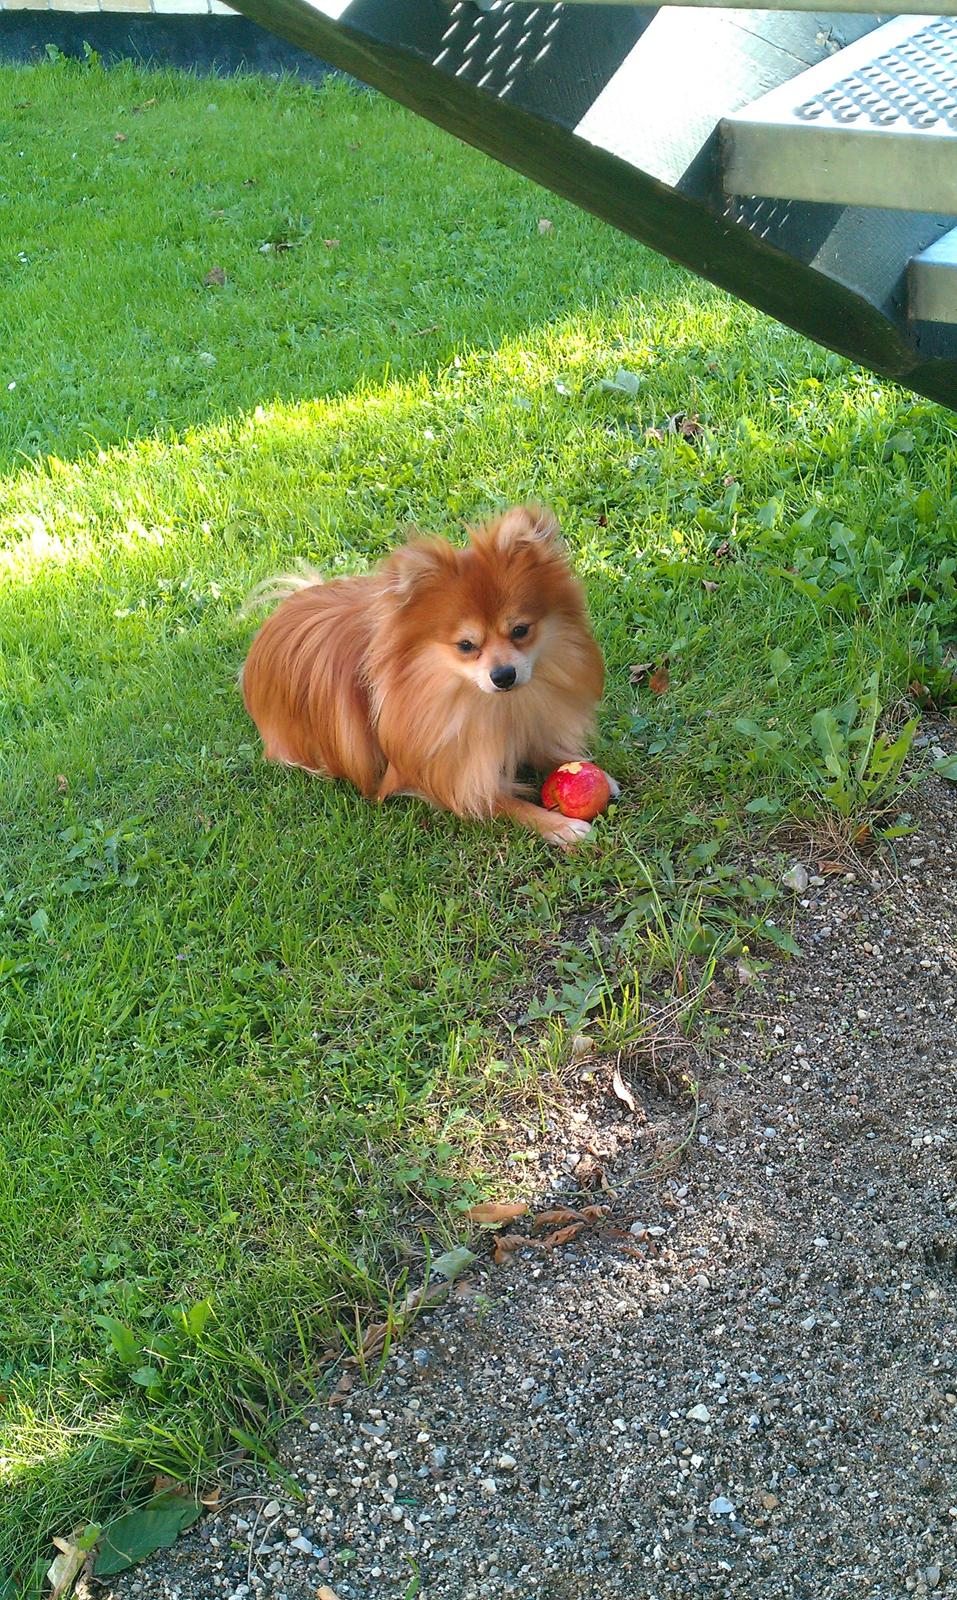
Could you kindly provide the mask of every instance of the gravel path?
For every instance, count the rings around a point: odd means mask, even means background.
[[[847,1600],[851,1597],[957,1596],[957,1101],[957,787],[933,780],[919,792],[921,831],[865,872],[812,878],[799,900],[796,935],[808,954],[726,1000],[691,1144],[670,1174],[649,1180],[650,1155],[690,1132],[690,1112],[635,1080],[636,1114],[611,1096],[608,1065],[541,1147],[530,1129],[515,1135],[526,1190],[581,1203],[581,1179],[603,1170],[617,1193],[612,1215],[549,1253],[518,1251],[508,1264],[485,1263],[437,1310],[421,1317],[374,1391],[355,1387],[342,1408],[321,1410],[286,1436],[281,1460],[306,1491],[303,1503],[262,1482],[233,1490],[255,1495],[208,1517],[179,1543],[108,1590],[111,1600],[413,1600],[661,1600],[695,1595]],[[940,736],[953,749],[957,728]]]

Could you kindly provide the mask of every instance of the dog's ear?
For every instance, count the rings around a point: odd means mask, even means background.
[[[454,569],[456,557],[454,550],[444,539],[416,537],[392,553],[384,564],[383,570],[386,576],[389,593],[401,604],[405,604],[428,585],[448,577]]]
[[[553,512],[547,507],[536,504],[526,504],[511,508],[493,525],[491,530],[494,542],[503,553],[521,546],[553,546],[560,543],[559,525]]]

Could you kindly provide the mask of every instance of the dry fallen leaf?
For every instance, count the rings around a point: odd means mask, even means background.
[[[600,1220],[606,1217],[609,1213],[610,1208],[605,1205],[591,1204],[582,1208],[581,1215],[584,1220],[591,1222]]]
[[[223,286],[226,281],[226,276],[223,268],[219,266],[214,266],[205,275],[203,281],[204,285],[209,286]]]
[[[612,1079],[612,1089],[615,1096],[625,1104],[636,1115],[638,1108],[634,1095],[622,1077],[619,1067],[615,1066]]]
[[[501,1203],[488,1202],[475,1205],[465,1212],[466,1219],[481,1226],[495,1226],[512,1220],[527,1213],[529,1207],[523,1202]]]
[[[182,1481],[168,1475],[160,1473],[155,1475],[153,1483],[153,1495],[158,1495],[168,1491],[187,1492]]]
[[[131,108],[134,114],[140,113],[148,109],[157,104],[157,97],[151,97],[142,103]]]
[[[331,1408],[343,1405],[354,1387],[354,1376],[348,1372],[343,1372],[340,1376],[335,1387],[329,1397],[328,1403]]]
[[[569,1208],[564,1207],[542,1212],[534,1216],[531,1220],[533,1228],[552,1227],[559,1224],[583,1220],[583,1213]]]
[[[547,1236],[542,1242],[544,1248],[551,1249],[568,1243],[580,1233],[586,1226],[585,1221],[578,1221],[558,1229]]]
[[[56,776],[57,789],[61,793],[66,792],[69,786],[67,777],[61,773]]]
[[[543,1241],[520,1234],[501,1234],[495,1237],[494,1252],[494,1258],[497,1265],[503,1261],[509,1259],[513,1252],[522,1248],[529,1248],[537,1250],[546,1249]]]
[[[681,437],[692,439],[700,435],[703,430],[698,413],[688,414],[680,412],[668,417],[668,431]]]
[[[540,235],[546,235],[553,232],[554,226],[553,222],[547,218],[541,218],[538,222],[538,230]]]
[[[765,1491],[761,1491],[758,1497],[764,1509],[769,1510],[775,1509],[780,1503],[779,1498],[771,1492]]]
[[[653,661],[638,664],[634,664],[629,667],[629,676],[630,682],[634,685],[641,683],[645,677],[655,670],[656,665]]]
[[[127,136],[121,132],[117,132],[114,136],[114,141],[118,143],[127,142]]]
[[[714,552],[714,559],[718,561],[730,558],[732,552],[730,543],[726,538],[718,546]]]
[[[379,1354],[385,1345],[386,1339],[390,1331],[390,1323],[386,1322],[370,1325],[366,1332],[362,1345],[362,1355],[367,1357]]]
[[[715,592],[719,587],[716,582],[710,580],[702,579],[702,587],[708,592]]]
[[[667,691],[670,681],[670,676],[667,663],[663,663],[649,678],[649,687],[655,695],[662,695]]]
[[[645,429],[644,437],[648,442],[664,442],[665,435],[662,429],[654,426],[650,426]]]
[[[600,1180],[602,1169],[601,1163],[594,1158],[591,1154],[586,1152],[577,1163],[574,1170],[574,1176],[581,1188],[593,1187]]]
[[[86,1560],[87,1552],[79,1547],[76,1543],[55,1537],[52,1542],[60,1553],[55,1557],[46,1574],[52,1592],[49,1600],[63,1600],[72,1590],[74,1582]]]
[[[844,873],[847,869],[845,864],[834,860],[819,861],[817,871],[819,875],[830,875]]]
[[[327,249],[336,249],[340,247],[340,240],[337,238],[331,237],[333,238],[326,238],[322,241]]]
[[[204,1494],[200,1496],[200,1500],[203,1505],[210,1509],[216,1508],[220,1505],[221,1499],[221,1486],[217,1484],[211,1489]]]
[[[316,1600],[339,1600],[339,1598],[334,1590],[327,1585],[322,1585],[318,1590],[316,1596]]]

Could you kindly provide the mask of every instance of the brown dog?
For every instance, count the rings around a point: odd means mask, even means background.
[[[589,834],[590,824],[553,813],[521,797],[516,775],[521,765],[547,771],[563,761],[582,759],[603,685],[603,661],[588,624],[582,590],[569,569],[551,512],[523,505],[471,533],[470,545],[460,549],[441,539],[417,539],[396,550],[369,574],[323,582],[317,574],[278,580],[267,593],[282,600],[255,636],[241,676],[245,703],[261,734],[267,758],[352,782],[366,797],[382,800],[396,793],[413,793],[464,818],[506,814],[565,848]]]

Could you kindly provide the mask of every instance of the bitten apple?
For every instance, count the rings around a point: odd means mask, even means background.
[[[542,790],[542,803],[548,809],[556,809],[567,817],[590,821],[604,811],[611,797],[611,788],[605,773],[593,763],[585,761],[575,761],[561,764],[545,780]]]

